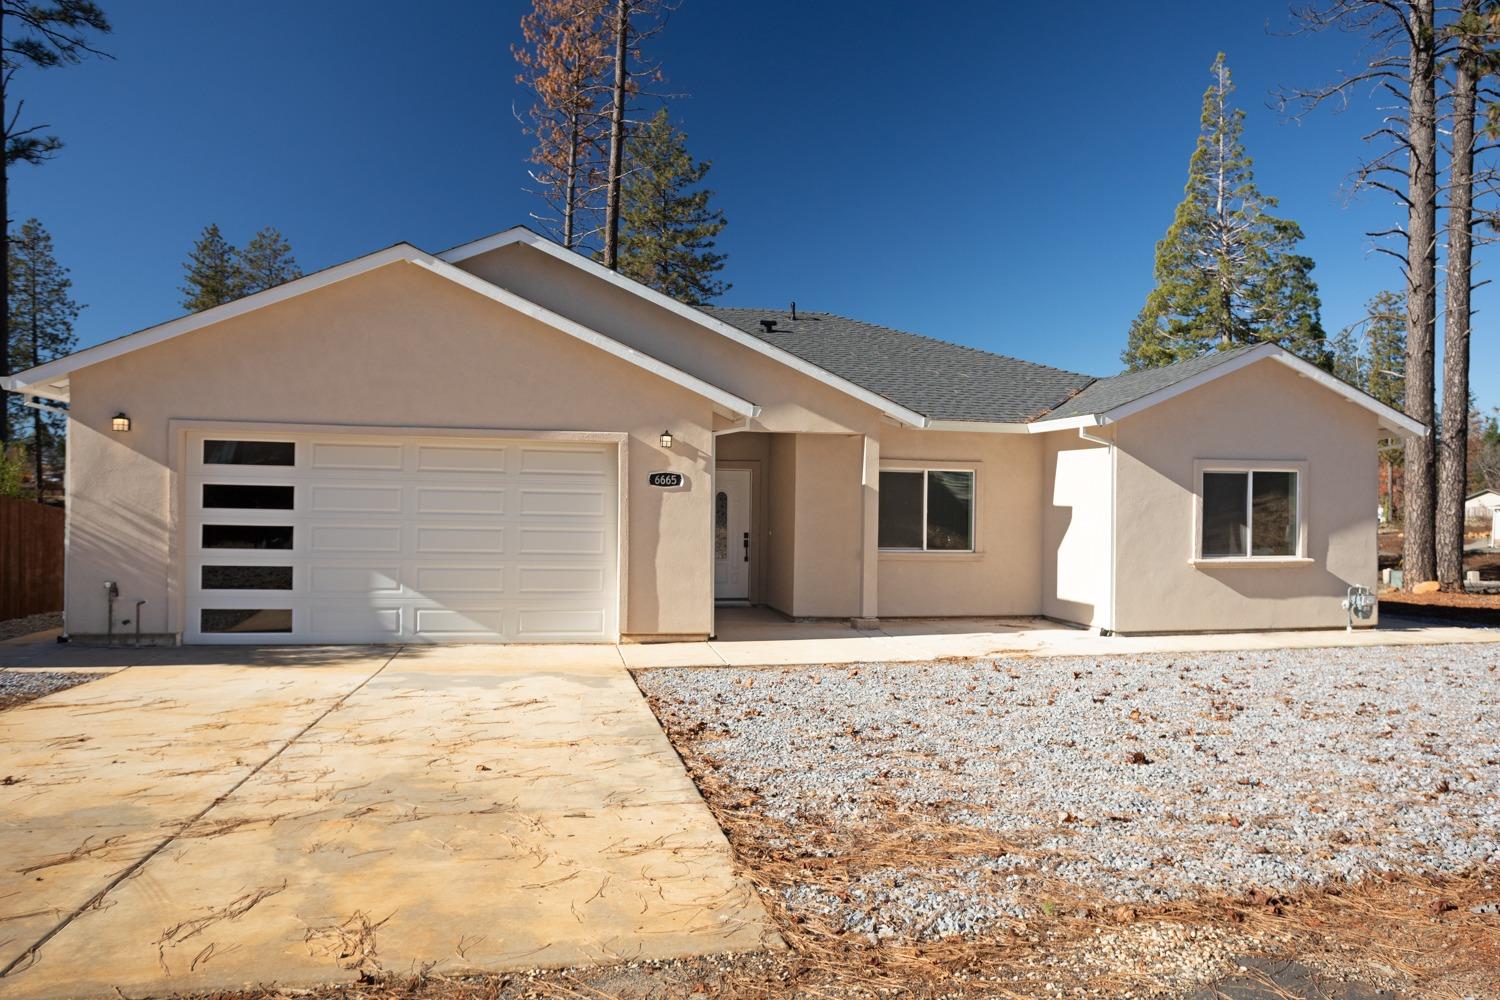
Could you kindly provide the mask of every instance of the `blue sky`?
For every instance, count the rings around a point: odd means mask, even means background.
[[[709,178],[727,215],[728,305],[783,306],[789,301],[1098,375],[1116,371],[1127,328],[1150,287],[1153,250],[1180,199],[1209,64],[1222,48],[1234,73],[1260,185],[1305,229],[1330,333],[1359,317],[1366,298],[1401,281],[1395,266],[1361,234],[1395,222],[1401,210],[1387,197],[1348,191],[1369,108],[1287,122],[1267,105],[1276,87],[1320,82],[1357,63],[1357,41],[1346,35],[1290,36],[1286,2],[1083,3],[1064,22],[1039,4],[848,2],[685,0],[657,46],[694,153],[715,163]],[[116,59],[26,75],[17,83],[33,119],[49,122],[68,145],[51,164],[13,169],[12,218],[39,217],[52,231],[86,309],[77,327],[85,346],[178,315],[182,260],[203,225],[214,220],[239,244],[267,223],[283,230],[308,271],[405,239],[433,251],[527,220],[526,141],[511,112],[522,104],[509,51],[525,3],[476,0],[433,6],[372,0],[245,3],[106,2],[117,31],[105,43]],[[1473,352],[1474,386],[1484,407],[1500,405],[1500,355],[1495,294],[1479,293]]]

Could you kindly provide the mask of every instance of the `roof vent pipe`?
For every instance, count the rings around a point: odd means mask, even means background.
[[[790,312],[791,318],[794,322],[797,320],[796,305],[794,299],[790,304]]]

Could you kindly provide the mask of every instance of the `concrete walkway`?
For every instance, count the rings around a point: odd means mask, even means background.
[[[485,647],[115,651],[52,648],[0,652],[0,663],[112,670],[103,678],[0,714],[0,997],[86,997],[211,990],[267,982],[293,986],[352,979],[376,970],[494,970],[756,949],[777,942],[753,889],[734,875],[729,847],[612,647],[550,653],[542,667],[503,661]]]

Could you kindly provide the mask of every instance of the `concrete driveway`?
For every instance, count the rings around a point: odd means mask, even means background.
[[[777,943],[750,885],[734,875],[727,843],[612,647],[499,658],[484,647],[383,649],[368,648],[31,653],[37,666],[130,667],[0,715],[0,997],[68,997],[206,990],[269,982],[296,985],[351,979],[375,970],[485,970],[748,950]]]

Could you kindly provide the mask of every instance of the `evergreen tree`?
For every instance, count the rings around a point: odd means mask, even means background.
[[[1185,195],[1167,232],[1156,248],[1155,286],[1131,328],[1122,359],[1132,371],[1173,363],[1213,350],[1272,341],[1323,367],[1330,365],[1311,259],[1294,251],[1304,234],[1296,223],[1270,215],[1277,202],[1259,191],[1242,140],[1244,111],[1229,106],[1233,87],[1222,52],[1210,68],[1214,83],[1205,92],[1199,138],[1190,162]]]
[[[71,352],[76,344],[73,323],[82,308],[72,299],[69,272],[56,261],[51,236],[35,218],[27,220],[12,238],[8,263],[8,288],[10,299],[10,364],[12,371],[30,368]],[[61,468],[61,453],[65,438],[59,417],[34,408],[29,410],[32,428],[31,453],[38,502],[43,500],[46,464]]]
[[[80,62],[88,56],[106,56],[91,44],[92,33],[108,33],[112,28],[106,16],[93,0],[4,0],[0,5],[0,145],[4,146],[0,164],[0,223],[8,273],[9,233],[9,179],[11,166],[17,163],[40,164],[51,158],[63,146],[59,137],[42,132],[48,125],[28,125],[23,120],[24,100],[15,100],[11,85],[17,72],[23,68],[44,69]],[[7,283],[0,286],[0,375],[9,374],[10,302]],[[0,452],[11,437],[9,408],[0,405]]]
[[[714,192],[700,186],[712,164],[693,160],[686,148],[686,136],[672,125],[664,108],[630,138],[630,166],[624,181],[619,271],[687,304],[702,304],[722,294],[731,286],[715,277],[724,266],[726,255],[714,252],[717,237],[727,224],[722,212],[710,205]]]
[[[293,255],[290,245],[275,227],[266,227],[258,231],[240,255],[241,278],[240,295],[250,294],[270,288],[301,277],[302,272]]]
[[[187,280],[181,289],[183,294],[182,307],[191,312],[200,311],[232,301],[242,295],[245,281],[239,251],[222,236],[217,224],[211,224],[205,228],[184,265]]]

